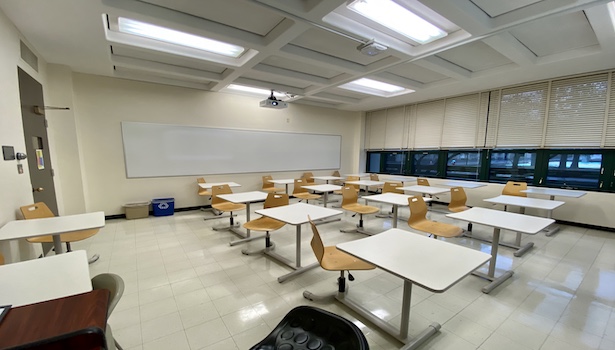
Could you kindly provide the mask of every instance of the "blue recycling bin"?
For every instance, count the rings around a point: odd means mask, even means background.
[[[173,215],[174,211],[174,198],[160,198],[158,199],[153,199],[152,204],[153,212],[154,216],[166,216]]]

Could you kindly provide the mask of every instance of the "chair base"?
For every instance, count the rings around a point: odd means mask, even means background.
[[[221,215],[225,213],[217,210],[214,208],[200,208],[200,211],[208,211],[212,212],[214,216],[209,217],[205,217],[202,219],[206,221],[209,220],[218,219],[222,218],[231,217],[231,215]],[[237,214],[232,214],[232,216],[237,216]]]
[[[89,264],[91,264],[99,260],[99,254],[94,254],[93,256],[89,258],[88,263]]]

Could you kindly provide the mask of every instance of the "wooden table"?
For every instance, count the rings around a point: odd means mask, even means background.
[[[258,191],[252,191],[248,192],[243,192],[228,194],[218,195],[218,197],[230,202],[235,203],[244,203],[246,206],[246,222],[250,222],[250,203],[255,202],[263,201],[267,198],[268,194],[264,192]],[[232,241],[229,243],[231,247],[237,244],[244,243],[256,239],[264,238],[264,236],[250,237],[250,230],[246,230],[245,234],[242,232],[235,229],[235,227],[230,227],[229,230],[242,238],[238,240]],[[214,230],[217,228],[213,228]]]
[[[556,195],[557,196],[572,198],[580,198],[588,193],[584,191],[561,189],[545,188],[532,188],[520,191],[529,194],[548,195],[550,200],[554,200]],[[546,236],[550,236],[554,234],[559,230],[559,226],[555,224],[544,230],[546,231]],[[551,213],[550,211],[548,217],[551,218]]]
[[[402,349],[415,349],[441,328],[440,324],[434,322],[415,339],[408,339],[408,333],[412,286],[415,284],[437,294],[444,292],[491,258],[489,254],[439,240],[435,240],[421,235],[398,229],[391,229],[376,235],[349,242],[338,244],[337,248],[345,252],[370,263],[398,277],[402,278],[404,282],[401,314],[401,323],[398,330],[385,321],[374,315],[360,304],[351,300],[347,295],[340,293],[336,294],[336,299],[365,317],[376,325],[402,342],[406,344]]]
[[[91,291],[92,289],[87,256],[85,250],[77,250],[66,254],[54,255],[44,258],[25,261],[0,266],[0,305],[10,304],[15,307],[49,300]]]
[[[278,277],[278,282],[282,283],[289,278],[297,275],[315,267],[319,266],[319,262],[303,267],[301,264],[301,225],[308,222],[308,216],[313,220],[325,219],[336,215],[340,215],[344,212],[338,210],[302,203],[296,203],[291,205],[259,210],[256,211],[257,214],[265,216],[296,226],[296,257],[294,265],[287,259],[277,254],[270,248],[266,248],[263,253],[284,264],[295,270],[291,273]]]
[[[94,349],[107,348],[105,337],[108,304],[110,291],[103,289],[27,305],[11,308],[0,324],[0,349]]]
[[[513,275],[513,271],[507,271],[496,278],[495,273],[498,247],[501,229],[510,230],[527,234],[536,234],[555,221],[552,219],[544,218],[502,211],[478,207],[474,207],[458,213],[447,214],[446,216],[455,219],[488,226],[493,227],[493,238],[491,246],[491,253],[492,257],[489,266],[488,274],[476,272],[474,274],[492,282],[481,289],[484,293],[488,293]]]
[[[531,208],[547,210],[547,217],[551,218],[553,210],[566,203],[565,202],[550,200],[540,199],[506,195],[502,195],[492,198],[484,199],[486,202],[508,206],[508,205],[519,206],[521,209],[521,214],[525,214],[525,208]],[[518,249],[514,254],[516,256],[521,256],[533,246],[533,242],[529,242],[522,247],[520,246],[521,234],[517,232],[515,243],[515,245],[505,244],[501,244],[503,245]]]
[[[62,254],[63,251],[60,234],[69,232],[100,228],[105,225],[104,211],[90,213],[78,214],[36,219],[10,221],[0,229],[0,241],[21,239],[49,235],[53,235],[53,243],[56,254]]]

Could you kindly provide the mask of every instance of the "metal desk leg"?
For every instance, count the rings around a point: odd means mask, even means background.
[[[492,282],[482,288],[482,292],[487,294],[489,293],[498,286],[513,275],[513,271],[507,271],[498,277],[495,277],[495,272],[499,242],[500,234],[500,229],[494,227],[492,244],[491,249],[491,253],[492,257],[489,264],[488,274],[481,273],[476,271],[472,272],[472,274],[485,279],[486,279]]]
[[[60,234],[56,234],[52,236],[53,238],[53,242],[55,254],[60,254],[64,253],[62,245],[61,240]]]
[[[246,233],[244,238],[242,239],[232,241],[228,244],[231,246],[251,241],[256,239],[260,239],[265,237],[266,236],[261,236],[251,237],[251,231],[248,229],[246,229]],[[246,222],[250,222],[250,202],[246,202]],[[231,229],[231,231],[232,231],[240,236],[244,235],[239,233]]]
[[[306,271],[320,266],[318,262],[312,264],[304,267],[301,266],[301,224],[298,224],[296,230],[296,261],[294,267],[283,261],[286,259],[279,260],[295,270],[289,273],[279,277],[277,279],[279,283],[282,283],[288,279],[295,276],[300,274]],[[282,257],[276,254],[273,254],[269,251],[265,253],[277,259]]]

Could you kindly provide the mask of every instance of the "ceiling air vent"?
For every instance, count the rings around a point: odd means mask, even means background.
[[[20,41],[20,46],[21,58],[36,71],[38,72],[38,58],[27,46],[23,41]]]

